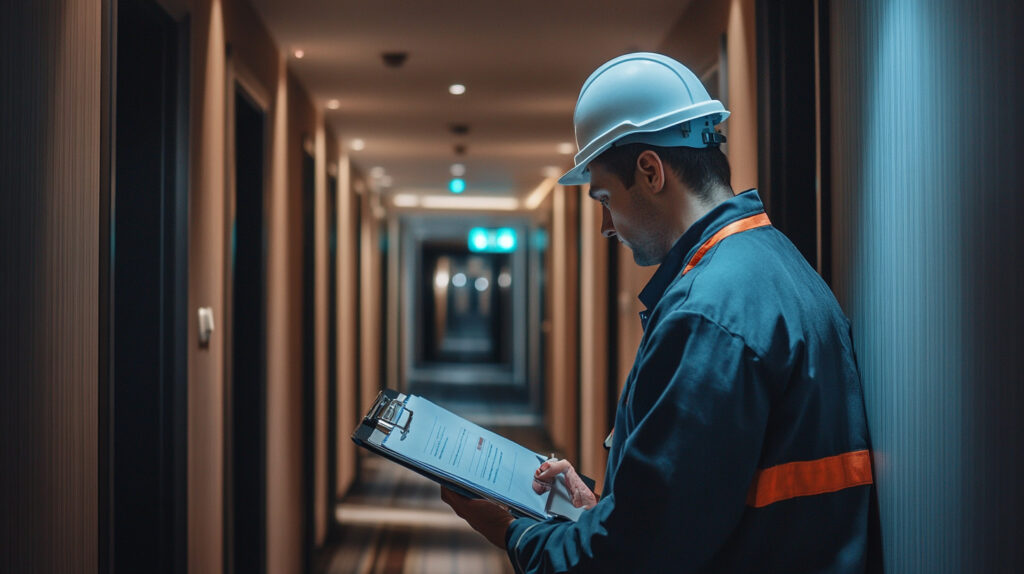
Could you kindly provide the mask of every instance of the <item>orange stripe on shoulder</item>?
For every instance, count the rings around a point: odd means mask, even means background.
[[[707,252],[719,242],[729,236],[745,231],[757,228],[772,225],[766,213],[762,212],[733,222],[725,226],[703,243],[690,259],[681,274],[684,275],[695,267]]]
[[[814,460],[787,463],[757,471],[747,499],[747,505],[760,508],[781,501],[797,497],[827,493],[873,483],[873,477],[869,450],[860,450]]]

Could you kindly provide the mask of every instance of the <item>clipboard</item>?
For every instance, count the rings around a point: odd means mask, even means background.
[[[407,468],[464,496],[471,498],[484,498],[506,506],[514,515],[542,520],[558,517],[576,520],[585,509],[573,507],[564,483],[556,480],[554,487],[546,495],[508,495],[491,488],[488,480],[457,473],[440,465],[438,460],[463,456],[452,444],[462,444],[462,450],[484,457],[481,453],[473,452],[473,441],[459,443],[453,436],[445,436],[442,445],[437,420],[442,416],[445,422],[454,422],[462,433],[458,438],[462,439],[468,432],[471,438],[480,437],[475,450],[480,450],[485,437],[507,451],[514,451],[518,465],[507,478],[515,483],[516,490],[532,489],[532,472],[547,458],[451,413],[419,396],[404,394],[392,389],[382,390],[353,433],[352,438],[356,444]],[[436,452],[410,453],[394,446],[415,444],[423,444],[434,451],[445,450],[440,456]],[[501,482],[506,478],[505,473],[496,471],[485,476],[501,475]],[[533,456],[526,460],[518,460],[527,453]],[[594,482],[583,476],[591,489]],[[416,405],[422,412],[417,416]],[[486,470],[481,462],[477,467]]]

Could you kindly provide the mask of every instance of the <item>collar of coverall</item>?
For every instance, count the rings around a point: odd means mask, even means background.
[[[645,307],[645,312],[650,312],[659,302],[670,285],[681,273],[685,264],[700,245],[728,224],[748,216],[764,211],[764,207],[755,188],[743,192],[717,206],[696,222],[679,238],[661,263],[658,269],[639,295],[639,299]]]

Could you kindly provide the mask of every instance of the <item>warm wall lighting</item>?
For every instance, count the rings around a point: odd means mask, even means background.
[[[355,151],[360,151],[365,148],[365,144],[364,140],[356,138],[358,139],[353,139],[350,143],[350,148]]]
[[[569,155],[574,153],[576,148],[572,143],[568,142],[563,142],[558,145],[557,149],[558,153],[565,155]]]
[[[327,103],[326,107],[331,110],[336,110],[340,108],[340,101],[336,99],[332,99],[327,102]]]
[[[449,280],[449,275],[448,271],[444,270],[438,270],[435,274],[435,286],[438,288],[443,288],[447,287]]]
[[[549,177],[545,179],[528,195],[524,201],[524,208],[531,210],[536,209],[547,197],[557,182],[556,177]]]
[[[466,87],[461,84],[452,84],[448,89],[450,94],[455,95],[463,95],[466,91]]]
[[[293,54],[296,59],[303,59],[305,55],[305,54],[304,50],[300,49],[296,49]]]

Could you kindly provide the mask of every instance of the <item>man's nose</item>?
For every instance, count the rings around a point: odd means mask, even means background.
[[[610,212],[607,207],[602,205],[602,219],[601,234],[607,238],[611,238],[616,236],[616,232]]]

